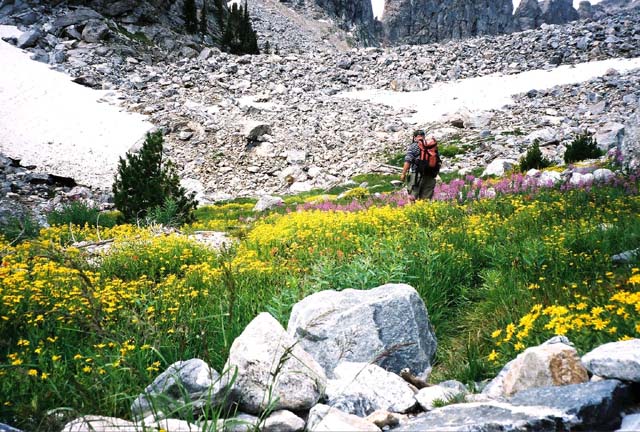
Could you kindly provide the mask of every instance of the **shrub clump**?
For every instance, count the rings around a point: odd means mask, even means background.
[[[122,214],[125,221],[132,222],[143,220],[149,216],[161,214],[169,201],[171,201],[173,226],[195,221],[193,212],[197,205],[194,192],[188,194],[185,188],[181,187],[178,175],[174,167],[170,161],[163,158],[163,141],[162,132],[148,133],[142,148],[138,154],[127,153],[126,159],[120,158],[116,177],[113,186],[114,200],[116,207]]]
[[[464,153],[465,151],[464,149],[456,145],[445,145],[440,147],[439,152],[442,157],[455,157],[456,155]]]
[[[358,200],[367,198],[370,194],[369,190],[367,188],[361,187],[356,187],[348,191],[343,194],[342,198],[347,199],[354,199]]]
[[[3,236],[7,242],[12,242],[17,244],[30,239],[36,238],[40,232],[40,227],[36,220],[31,216],[27,214],[19,216],[12,216],[6,219],[0,220],[0,240]]]
[[[528,150],[526,154],[520,159],[519,163],[520,171],[525,172],[531,169],[541,169],[546,168],[552,165],[551,161],[543,156],[541,151],[539,147],[539,143],[536,139],[533,144]]]
[[[597,146],[596,140],[589,134],[585,132],[585,133],[579,135],[568,145],[564,155],[564,159],[565,163],[571,163],[589,159],[599,158],[603,153]]]

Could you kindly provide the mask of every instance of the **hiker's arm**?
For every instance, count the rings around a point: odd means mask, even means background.
[[[402,173],[400,177],[401,181],[404,181],[406,177],[406,175],[410,167],[410,163],[407,161],[405,161],[403,167]]]

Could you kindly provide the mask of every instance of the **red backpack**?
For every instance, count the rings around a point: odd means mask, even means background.
[[[433,137],[426,141],[423,137],[417,137],[416,142],[420,150],[420,156],[416,162],[417,174],[424,175],[436,176],[440,170],[441,162],[439,155],[437,143]]]

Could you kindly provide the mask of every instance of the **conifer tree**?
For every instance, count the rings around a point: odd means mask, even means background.
[[[193,211],[198,205],[193,193],[187,194],[186,190],[180,186],[180,181],[175,168],[170,161],[163,159],[163,142],[162,131],[153,133],[149,133],[140,151],[136,154],[126,153],[126,159],[120,158],[114,183],[112,188],[116,207],[122,214],[126,221],[133,222],[144,219],[150,211],[164,206],[169,199],[174,203],[176,219],[183,223],[194,220]]]
[[[259,49],[257,41],[257,34],[252,28],[247,6],[246,1],[244,6],[239,7],[234,3],[228,16],[221,41],[222,48],[232,54],[240,55],[241,54],[259,54]]]
[[[223,0],[214,0],[214,13],[221,35],[224,31],[224,18],[225,12]]]
[[[196,7],[195,0],[184,0],[183,8],[183,12],[185,21],[185,29],[188,33],[193,34],[197,32],[198,28],[197,11]]]
[[[208,16],[207,0],[201,0],[203,1],[202,6],[200,17],[199,26],[199,30],[202,36],[204,36],[208,34],[208,27],[207,14]]]

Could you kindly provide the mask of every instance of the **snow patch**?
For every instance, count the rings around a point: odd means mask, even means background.
[[[124,112],[122,108],[98,101],[111,96],[116,97],[112,92],[94,90],[72,82],[69,76],[50,69],[48,65],[31,60],[28,53],[0,40],[0,56],[2,63],[0,70],[0,152],[7,156],[21,160],[23,165],[35,165],[39,171],[74,178],[78,183],[105,189],[111,188],[117,167],[118,159],[143,138],[146,132],[154,128],[143,115]],[[22,33],[13,26],[0,26],[0,37],[17,37]]]
[[[413,92],[397,92],[386,90],[369,90],[341,93],[336,96],[364,100],[386,105],[398,109],[410,109],[416,112],[405,121],[416,124],[422,124],[441,120],[444,116],[465,110],[477,112],[498,109],[513,103],[512,96],[534,89],[539,90],[552,88],[556,86],[583,82],[606,74],[608,70],[614,69],[621,73],[640,68],[640,57],[629,59],[613,59],[583,63],[575,65],[564,65],[548,70],[534,70],[511,75],[493,74],[485,76],[454,81],[435,83],[429,90]]]

